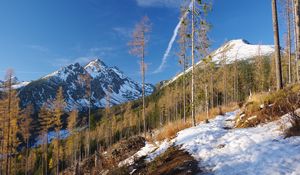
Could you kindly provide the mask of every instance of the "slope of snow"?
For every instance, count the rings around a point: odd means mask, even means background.
[[[16,84],[11,87],[14,89],[19,89],[23,87],[28,85],[30,82],[24,81],[25,82],[21,82]]]
[[[134,161],[144,156],[146,156],[152,152],[156,149],[157,149],[157,146],[151,143],[147,142],[146,142],[145,146],[140,150],[137,152],[132,156],[122,161],[117,165],[120,167],[121,167],[125,165],[131,165],[135,162]]]
[[[76,71],[76,69],[81,66],[77,63],[73,64],[72,64],[68,66],[64,67],[59,70],[47,75],[42,78],[43,79],[47,79],[52,77],[56,77],[62,79],[60,80],[66,81],[69,76],[71,75],[75,75],[76,73],[75,69]]]
[[[12,86],[13,89],[19,89],[28,85],[30,82],[24,81],[23,82],[19,82],[13,85]],[[3,91],[4,89],[3,84],[4,84],[1,80],[0,83],[0,91]]]
[[[236,39],[238,40],[232,40],[228,42],[218,49],[211,53],[212,59],[212,61],[219,63],[222,59],[226,58],[226,62],[228,63],[232,63],[236,60],[244,60],[248,59],[253,58],[260,55],[264,56],[268,56],[272,54],[274,51],[274,46],[270,45],[254,45],[249,43],[248,41],[240,39]]]
[[[174,139],[167,143],[162,144],[152,153],[148,154],[148,159],[154,160],[153,159],[167,149],[168,145],[174,144],[189,152],[195,159],[199,161],[199,167],[208,174],[224,175],[233,174],[253,175],[278,174],[295,175],[300,174],[300,137],[293,137],[284,139],[280,127],[281,120],[258,126],[259,127],[240,129],[231,129],[227,130],[223,127],[233,126],[233,122],[237,111],[234,112],[227,113],[223,116],[218,116],[207,124],[202,123],[195,127],[193,127],[180,131]],[[283,117],[282,121],[287,119]],[[159,151],[159,154],[154,153]]]
[[[274,51],[274,46],[272,45],[255,45],[251,44],[247,41],[242,39],[235,39],[237,40],[232,40],[223,45],[219,48],[211,53],[210,56],[212,57],[212,61],[218,64],[224,59],[225,60],[228,65],[236,60],[245,60],[253,58],[259,56],[270,56]],[[163,87],[173,82],[183,75],[183,72],[181,72],[164,85]],[[186,73],[190,72],[192,69],[192,67],[189,67],[186,71]],[[201,60],[196,63],[196,66],[200,64],[202,62]]]

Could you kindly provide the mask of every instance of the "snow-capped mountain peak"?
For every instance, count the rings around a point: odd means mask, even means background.
[[[111,106],[140,98],[142,94],[142,87],[140,83],[136,82],[129,78],[121,71],[116,67],[108,67],[104,62],[99,59],[95,59],[89,63],[84,67],[77,63],[66,66],[48,75],[25,86],[20,93],[21,102],[23,107],[30,103],[38,108],[49,99],[54,99],[56,92],[60,86],[63,88],[65,100],[67,103],[67,109],[71,110],[75,107],[79,108],[84,108],[88,106],[88,102],[86,94],[87,83],[82,81],[81,76],[88,74],[92,77],[91,82],[92,97],[91,98],[92,107],[96,108],[98,107],[106,107],[106,98],[108,91],[111,96]],[[146,95],[150,95],[154,90],[154,86],[147,84],[146,87]]]
[[[103,61],[98,58],[90,62],[84,67],[86,70],[101,71],[102,69],[106,69],[107,67],[107,66]]]
[[[236,60],[244,60],[256,57],[260,55],[263,56],[267,56],[271,55],[274,51],[274,46],[272,45],[266,45],[256,44],[258,45],[250,44],[247,40],[241,39],[237,39],[229,41],[216,50],[210,54],[212,58],[212,61],[218,63],[225,58],[227,63],[230,63]]]

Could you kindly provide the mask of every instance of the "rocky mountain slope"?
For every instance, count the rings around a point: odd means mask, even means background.
[[[28,104],[33,104],[38,110],[45,102],[53,100],[59,87],[63,88],[65,100],[67,104],[67,110],[71,110],[74,108],[83,109],[89,106],[89,104],[86,90],[87,84],[82,77],[88,75],[91,77],[91,104],[92,108],[106,107],[106,98],[109,91],[110,93],[110,104],[113,105],[119,104],[140,98],[142,94],[142,88],[141,84],[134,81],[128,77],[116,67],[109,67],[99,59],[92,61],[83,67],[78,63],[72,64],[62,68],[46,76],[35,81],[33,81],[19,89],[20,91],[19,95],[20,96],[22,108]],[[146,91],[146,95],[150,95],[154,90],[154,86],[147,84],[145,89]]]

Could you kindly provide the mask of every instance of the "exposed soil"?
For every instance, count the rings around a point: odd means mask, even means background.
[[[189,175],[194,174],[201,173],[201,171],[198,167],[198,162],[187,152],[183,150],[180,150],[179,147],[172,146],[166,150],[166,152],[161,155],[157,157],[152,161],[148,163],[144,162],[144,157],[137,161],[134,165],[127,167],[123,167],[110,172],[109,174],[131,174],[136,175],[140,174],[147,175]]]
[[[166,175],[184,175],[200,173],[201,172],[199,168],[198,167],[198,163],[188,152],[181,150],[177,147],[171,147],[161,156],[160,156],[152,162],[149,166],[149,170],[147,174]]]

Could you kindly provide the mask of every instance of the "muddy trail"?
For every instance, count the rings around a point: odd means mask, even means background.
[[[198,166],[198,162],[187,152],[183,150],[182,150],[177,146],[171,146],[162,154],[157,157],[152,161],[151,162],[147,162],[145,161],[145,157],[142,157],[138,160],[132,165],[127,167],[122,167],[112,171],[108,174],[114,175],[116,174],[120,175],[131,174],[136,175],[140,174],[145,175],[189,175],[202,173]]]

